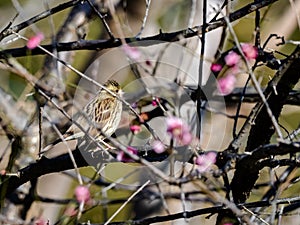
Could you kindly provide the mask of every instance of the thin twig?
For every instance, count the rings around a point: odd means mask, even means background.
[[[189,19],[188,23],[188,27],[192,27],[193,25],[193,24],[195,17],[197,5],[197,1],[196,0],[192,0],[191,3],[191,7]]]
[[[88,3],[92,8],[97,15],[98,15],[102,22],[104,27],[108,34],[111,40],[114,40],[114,37],[112,33],[110,28],[105,19],[105,15],[104,17],[101,13],[94,5],[91,1],[92,0],[87,0]]]
[[[198,183],[194,183],[194,185],[199,187],[206,195],[216,203],[220,203],[224,205],[232,211],[235,215],[243,220],[243,222],[244,222],[249,225],[252,224],[248,217],[243,213],[241,209],[239,209],[237,205],[231,202],[222,196],[218,193],[210,190],[209,189],[205,183],[199,182]]]
[[[204,67],[203,69],[204,63],[205,44],[206,38],[206,32],[205,32],[207,24],[206,22],[207,6],[207,0],[203,0],[202,20],[203,23],[202,28],[201,44],[200,59],[198,71],[198,94],[196,102],[197,107],[197,111],[199,127],[196,132],[196,136],[200,141],[201,133],[201,119],[202,121],[201,108],[202,102],[200,96],[200,90],[202,89],[203,79],[203,75]]]
[[[22,19],[26,18],[26,15],[24,10],[23,9],[23,8],[20,4],[18,0],[11,0],[13,4],[13,5],[18,13]],[[36,33],[40,32],[39,31],[36,25],[32,24],[35,26],[31,26],[32,30]]]
[[[122,204],[118,209],[104,224],[105,225],[109,224],[113,219],[127,204],[140,192],[150,183],[150,180],[147,181],[135,192],[127,199],[127,201]]]
[[[300,133],[300,124],[297,129],[296,129],[289,135],[284,139],[296,139],[297,137]]]
[[[250,210],[244,206],[242,206],[243,209],[253,216],[264,224],[269,225],[271,224],[268,223],[263,219],[255,214]]]
[[[44,109],[42,112],[44,117],[50,122],[52,127],[62,141],[66,147],[68,151],[69,155],[74,167],[75,171],[76,171],[77,179],[80,185],[83,185],[83,182],[77,165],[71,149],[70,149],[69,145],[65,140],[62,134],[59,130],[55,124],[51,123],[51,119],[50,117]]]
[[[147,20],[149,13],[151,2],[151,0],[145,0],[146,4],[146,8],[145,13],[141,27],[139,32],[136,36],[136,38],[139,38],[144,30]]]
[[[33,17],[28,20],[21,23],[11,28],[7,27],[3,30],[0,33],[0,40],[4,39],[3,38],[8,36],[14,33],[16,33],[25,28],[47,17],[51,15],[53,15],[66,9],[73,6],[83,2],[87,0],[71,0],[67,2],[59,5],[49,10],[47,10]]]
[[[113,92],[106,87],[101,84],[93,79],[89,77],[75,68],[73,66],[62,60],[57,56],[52,53],[43,47],[39,45],[37,47],[44,51],[46,53],[54,58],[68,68],[83,78],[95,85],[106,91],[111,95],[114,97],[115,97],[127,106],[137,117],[138,118],[142,120],[142,119],[139,114],[131,105],[131,104],[126,101],[118,95]],[[28,39],[21,35],[17,33],[13,33],[22,39],[26,41],[28,41]]]
[[[126,175],[116,180],[106,187],[102,188],[102,193],[106,192],[113,188],[117,186],[118,183],[120,183],[131,176],[138,172],[138,170],[134,170],[130,172]]]

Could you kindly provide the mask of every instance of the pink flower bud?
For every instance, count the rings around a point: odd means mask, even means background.
[[[234,51],[230,51],[224,58],[226,65],[227,65],[231,67],[231,66],[235,66],[240,60],[240,56],[235,52]]]
[[[33,36],[30,38],[29,39],[27,43],[27,48],[32,50],[33,49],[37,47],[44,38],[44,37],[43,33],[39,33],[37,34],[34,36]]]
[[[192,134],[189,132],[184,132],[182,135],[181,139],[181,143],[184,145],[188,145],[192,142],[193,138]]]
[[[154,100],[152,100],[152,106],[157,106],[157,102],[154,98]]]
[[[191,143],[193,138],[188,126],[186,125],[182,119],[175,117],[169,117],[166,119],[167,127],[167,131],[171,136],[182,144],[185,145],[187,145]]]
[[[212,72],[218,72],[222,70],[222,65],[221,64],[213,63],[212,63],[210,68]]]
[[[167,131],[174,136],[177,135],[178,131],[180,132],[181,131],[183,126],[183,122],[182,119],[181,119],[177,117],[168,117],[166,120],[167,127]]]
[[[83,202],[85,203],[90,200],[90,194],[89,190],[87,186],[83,186],[79,185],[81,186],[77,186],[75,190],[75,195],[76,199],[79,203]]]
[[[217,86],[219,94],[224,96],[230,94],[234,89],[236,82],[236,77],[234,76],[235,75],[229,74],[227,76],[220,78],[217,82]]]
[[[258,55],[258,51],[256,47],[248,43],[242,43],[241,46],[242,50],[245,55],[245,56],[248,60],[255,59],[256,59]]]
[[[141,130],[141,126],[139,125],[132,125],[131,124],[130,129],[133,134],[136,134],[140,132]]]
[[[129,46],[128,44],[124,44],[126,45],[122,45],[122,48],[126,55],[130,58],[135,61],[139,60],[141,57],[141,52],[137,49],[139,48]]]
[[[160,154],[164,152],[165,150],[164,144],[160,141],[156,140],[152,143],[153,149],[157,154]]]

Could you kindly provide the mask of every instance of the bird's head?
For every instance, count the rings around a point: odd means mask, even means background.
[[[113,80],[108,80],[104,85],[108,90],[112,91],[112,92],[117,94],[121,92],[121,87],[120,85],[117,81]]]

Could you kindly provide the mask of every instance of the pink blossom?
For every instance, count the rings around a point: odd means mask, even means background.
[[[153,149],[157,154],[160,154],[164,152],[165,150],[164,144],[160,141],[158,140],[156,140],[152,143]]]
[[[167,131],[171,136],[184,145],[187,145],[191,143],[193,138],[190,132],[189,127],[185,124],[183,120],[177,117],[169,117],[166,119],[167,127]]]
[[[231,67],[231,66],[235,66],[240,60],[240,56],[235,52],[234,51],[230,51],[225,57],[224,59],[226,64],[227,65]]]
[[[218,72],[222,70],[222,65],[221,64],[213,63],[212,63],[210,68],[212,72]]]
[[[157,106],[157,102],[156,99],[153,99],[152,102],[152,106]]]
[[[75,196],[77,201],[81,203],[82,202],[86,203],[87,202],[90,200],[90,192],[87,186],[85,186],[79,185],[81,186],[77,186],[75,190]]]
[[[187,145],[191,143],[193,139],[193,137],[191,133],[189,132],[185,132],[182,134],[181,141],[183,145]]]
[[[139,48],[129,46],[128,44],[124,44],[126,45],[122,45],[122,48],[126,55],[130,58],[135,61],[139,60],[141,57],[141,52],[137,49]]]
[[[245,56],[248,60],[255,59],[256,59],[258,55],[258,51],[256,47],[248,43],[242,43],[241,46],[242,50],[245,55]]]
[[[128,156],[125,152],[121,151],[117,154],[117,160],[121,162],[131,162],[133,161],[131,157]],[[137,155],[138,151],[138,150],[133,147],[129,146],[128,148],[127,146],[127,150],[132,154]]]
[[[27,48],[32,50],[33,49],[37,47],[44,38],[44,37],[43,33],[39,33],[37,34],[34,36],[33,36],[30,38],[29,39],[27,43]]]
[[[168,117],[166,120],[167,128],[167,132],[171,133],[174,136],[180,135],[183,129],[185,130],[188,129],[181,118],[175,117]]]
[[[152,106],[157,106],[160,102],[160,98],[156,97],[153,97],[152,104]]]
[[[236,77],[232,74],[228,74],[227,76],[220,78],[217,82],[217,86],[219,94],[225,96],[231,93],[233,90],[235,86],[236,81]]]
[[[141,126],[139,125],[132,125],[131,124],[130,129],[133,134],[136,134],[140,132],[141,130]]]
[[[203,154],[197,157],[195,161],[196,164],[198,165],[197,170],[201,173],[206,172],[208,168],[216,162],[216,158],[217,154],[214,152],[210,152]]]

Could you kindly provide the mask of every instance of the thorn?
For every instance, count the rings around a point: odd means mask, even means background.
[[[277,89],[275,85],[272,85],[275,95],[278,95]]]

